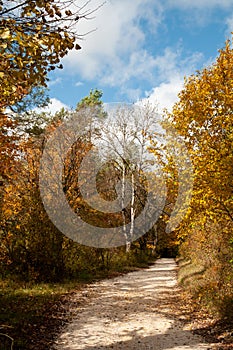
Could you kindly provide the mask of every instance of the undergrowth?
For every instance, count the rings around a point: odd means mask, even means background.
[[[122,248],[116,252],[107,257],[108,252],[106,250],[103,256],[98,259],[98,264],[94,265],[83,266],[81,270],[67,276],[58,282],[39,282],[24,280],[19,276],[11,274],[0,279],[0,350],[28,350],[35,349],[40,350],[49,349],[48,345],[53,343],[53,338],[62,322],[57,311],[61,302],[64,303],[64,297],[71,293],[85,288],[86,285],[100,279],[109,278],[140,268],[147,267],[152,260],[151,256],[143,252],[133,252],[126,254]]]

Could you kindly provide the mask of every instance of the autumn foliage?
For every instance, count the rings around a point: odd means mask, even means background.
[[[32,92],[33,88],[46,86],[48,72],[57,68],[62,68],[60,61],[72,48],[81,49],[76,41],[79,37],[75,30],[77,21],[87,16],[87,12],[72,12],[68,7],[72,2],[34,0],[22,2],[12,1],[12,8],[7,1],[0,1],[0,133],[1,153],[0,196],[1,203],[0,254],[0,272],[3,277],[9,275],[28,281],[53,281],[67,277],[81,278],[83,274],[90,274],[99,270],[110,269],[112,260],[120,266],[130,260],[135,263],[139,252],[153,250],[158,255],[175,256],[178,251],[190,266],[195,266],[194,283],[190,284],[190,289],[196,299],[211,307],[224,316],[230,316],[228,310],[232,310],[233,248],[233,56],[232,43],[228,41],[213,65],[187,78],[172,113],[167,113],[164,123],[167,127],[171,126],[176,129],[190,156],[194,171],[192,198],[189,208],[178,227],[170,233],[166,234],[166,225],[169,220],[176,201],[179,187],[176,165],[171,157],[163,158],[157,142],[156,135],[150,137],[152,153],[158,158],[166,175],[167,196],[164,209],[155,226],[145,235],[132,245],[132,251],[126,255],[121,248],[109,250],[82,246],[65,237],[51,222],[43,206],[39,189],[39,175],[40,159],[46,142],[56,127],[70,115],[63,110],[50,118],[32,113],[33,118],[29,122],[30,126],[19,132],[19,125],[26,116],[22,114],[15,119],[5,112]],[[90,212],[90,217],[87,217],[85,205],[77,188],[77,171],[85,155],[91,148],[91,128],[90,133],[76,142],[69,151],[64,166],[64,192],[73,210],[83,210],[85,219],[91,223],[107,228],[134,218],[145,204],[147,194],[150,190],[143,186],[134,186],[133,191],[135,198],[131,199],[131,206],[119,216],[103,216],[99,213]],[[110,189],[112,199],[116,195],[114,187],[119,178],[129,172],[133,181],[138,173],[131,170],[126,158],[120,163],[115,155],[115,162],[110,162],[99,172],[97,184],[103,194],[107,185]],[[94,90],[77,105],[76,112],[87,106],[98,106],[97,118],[106,118],[101,100],[102,92]],[[144,147],[147,143],[149,136],[144,130],[138,130]],[[136,131],[129,130],[131,136],[137,139]],[[127,122],[121,125],[124,134]],[[185,181],[192,181],[188,176]]]
[[[57,67],[62,68],[59,60],[69,52],[75,46],[75,42],[78,36],[74,27],[78,20],[84,17],[81,13],[71,11],[68,6],[72,4],[72,1],[63,5],[61,1],[48,1],[37,0],[21,2],[13,1],[9,3],[8,1],[2,1],[0,5],[0,50],[1,54],[0,73],[1,84],[0,93],[0,109],[4,108],[15,103],[31,91],[32,87],[37,86],[46,85],[47,81],[47,73]],[[80,47],[77,43],[75,48],[79,49]]]
[[[232,307],[233,288],[232,284],[233,274],[232,246],[233,240],[233,115],[233,51],[231,43],[227,41],[225,48],[219,51],[219,55],[215,63],[211,66],[186,79],[184,88],[179,95],[179,102],[175,104],[172,114],[168,114],[168,119],[177,129],[182,136],[189,151],[194,167],[194,185],[191,204],[190,208],[185,218],[177,231],[177,235],[181,242],[180,252],[182,256],[189,260],[190,265],[194,265],[199,271],[194,278],[194,282],[190,284],[190,288],[197,299],[220,313],[230,316],[229,311]]]

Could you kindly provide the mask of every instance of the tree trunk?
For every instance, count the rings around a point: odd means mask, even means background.
[[[132,172],[131,177],[131,200],[130,217],[130,228],[129,237],[129,241],[132,242],[134,230],[134,225],[135,211],[134,207],[135,197],[135,177],[134,172]]]
[[[125,237],[126,241],[126,247],[127,245],[127,240],[126,223],[126,218],[124,205],[125,205],[124,201],[125,197],[125,165],[123,162],[122,173],[122,185],[121,202],[121,208],[123,224],[122,229],[123,229],[123,233]],[[126,250],[127,252],[127,247]]]

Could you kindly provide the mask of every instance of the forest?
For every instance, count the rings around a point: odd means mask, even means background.
[[[49,103],[47,88],[49,71],[62,68],[61,59],[72,49],[81,50],[79,36],[73,29],[73,25],[79,18],[87,16],[85,10],[77,12],[59,6],[59,1],[34,0],[17,3],[10,9],[4,0],[0,2],[0,56],[0,134],[1,156],[0,191],[0,333],[16,340],[17,349],[28,349],[24,339],[34,323],[42,324],[45,309],[54,304],[65,294],[85,283],[146,267],[159,257],[176,258],[179,265],[178,279],[180,284],[203,311],[213,315],[218,319],[232,324],[233,310],[233,93],[233,49],[231,40],[226,41],[214,64],[186,78],[178,101],[170,112],[166,111],[160,117],[156,108],[147,103],[143,105],[123,105],[114,109],[114,116],[104,107],[102,90],[93,88],[89,95],[78,101],[75,110],[62,109],[54,114],[37,111]],[[51,219],[60,205],[59,199],[53,195],[57,188],[52,188],[47,178],[52,178],[52,157],[62,159],[62,192],[74,216],[78,214],[85,223],[97,229],[84,232],[84,228],[80,226],[80,232],[73,232],[70,217],[65,217],[60,224]],[[41,161],[51,138],[62,125],[82,124],[82,134],[78,135],[63,158],[50,144],[50,153],[44,168],[41,181]],[[104,165],[96,162],[85,165],[82,177],[79,172],[82,162],[97,144],[102,150]],[[98,166],[95,176],[97,190],[90,186],[92,174],[87,172],[92,164]],[[100,209],[94,209],[86,201],[82,189],[87,185],[88,198],[95,207],[96,202]],[[108,207],[118,201],[116,210]],[[101,197],[108,208],[101,207]],[[180,187],[185,189],[186,193],[181,193]],[[169,136],[165,138],[162,129]],[[181,204],[176,206],[178,199]]]

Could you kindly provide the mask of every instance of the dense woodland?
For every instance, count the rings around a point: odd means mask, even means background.
[[[179,183],[176,165],[168,150],[168,144],[158,144],[158,132],[153,130],[153,117],[157,119],[157,112],[152,106],[146,105],[144,112],[127,125],[129,110],[123,108],[116,119],[114,128],[128,137],[124,141],[124,157],[117,147],[108,154],[114,156],[114,162],[106,157],[106,165],[98,174],[97,187],[107,201],[116,199],[115,183],[120,179],[128,177],[133,188],[130,205],[123,211],[114,215],[95,212],[86,205],[78,187],[77,170],[94,140],[105,137],[105,147],[113,145],[111,130],[102,128],[100,134],[101,123],[108,117],[103,107],[102,92],[98,90],[91,90],[90,95],[79,101],[73,111],[62,110],[54,115],[35,112],[34,108],[44,106],[48,103],[47,90],[47,75],[50,70],[62,68],[59,60],[73,48],[80,49],[78,35],[73,29],[73,24],[89,15],[82,8],[81,13],[74,13],[68,9],[60,9],[60,1],[48,1],[36,0],[23,2],[10,8],[5,0],[0,2],[0,55],[0,122],[1,162],[0,185],[0,221],[0,277],[3,283],[10,280],[19,283],[35,284],[49,282],[63,283],[68,280],[81,280],[113,271],[124,271],[127,267],[139,265],[160,256],[177,257],[182,262],[179,275],[180,281],[203,307],[222,317],[232,318],[233,300],[233,116],[233,50],[231,40],[227,41],[214,64],[186,78],[183,90],[179,93],[179,101],[174,105],[172,113],[165,112],[160,122],[165,129],[172,127],[176,129],[187,149],[193,165],[194,175],[191,202],[180,223],[172,232],[167,233],[166,228],[177,199]],[[126,224],[134,222],[145,206],[147,195],[151,190],[144,178],[145,164],[129,161],[136,152],[134,140],[139,140],[143,150],[158,162],[166,180],[167,198],[156,223],[143,235],[138,234],[135,241],[132,223],[130,233],[124,232],[125,245],[111,248],[89,247],[76,242],[62,233],[54,226],[44,208],[40,194],[39,183],[40,160],[47,141],[57,127],[74,116],[78,117],[83,109],[92,107],[96,110],[95,120],[87,120],[87,133],[73,144],[64,162],[63,189],[67,199],[72,208],[82,214],[82,218],[91,224],[107,229],[119,225],[124,228]],[[152,175],[158,185],[158,174]],[[96,127],[90,131],[91,125]]]

